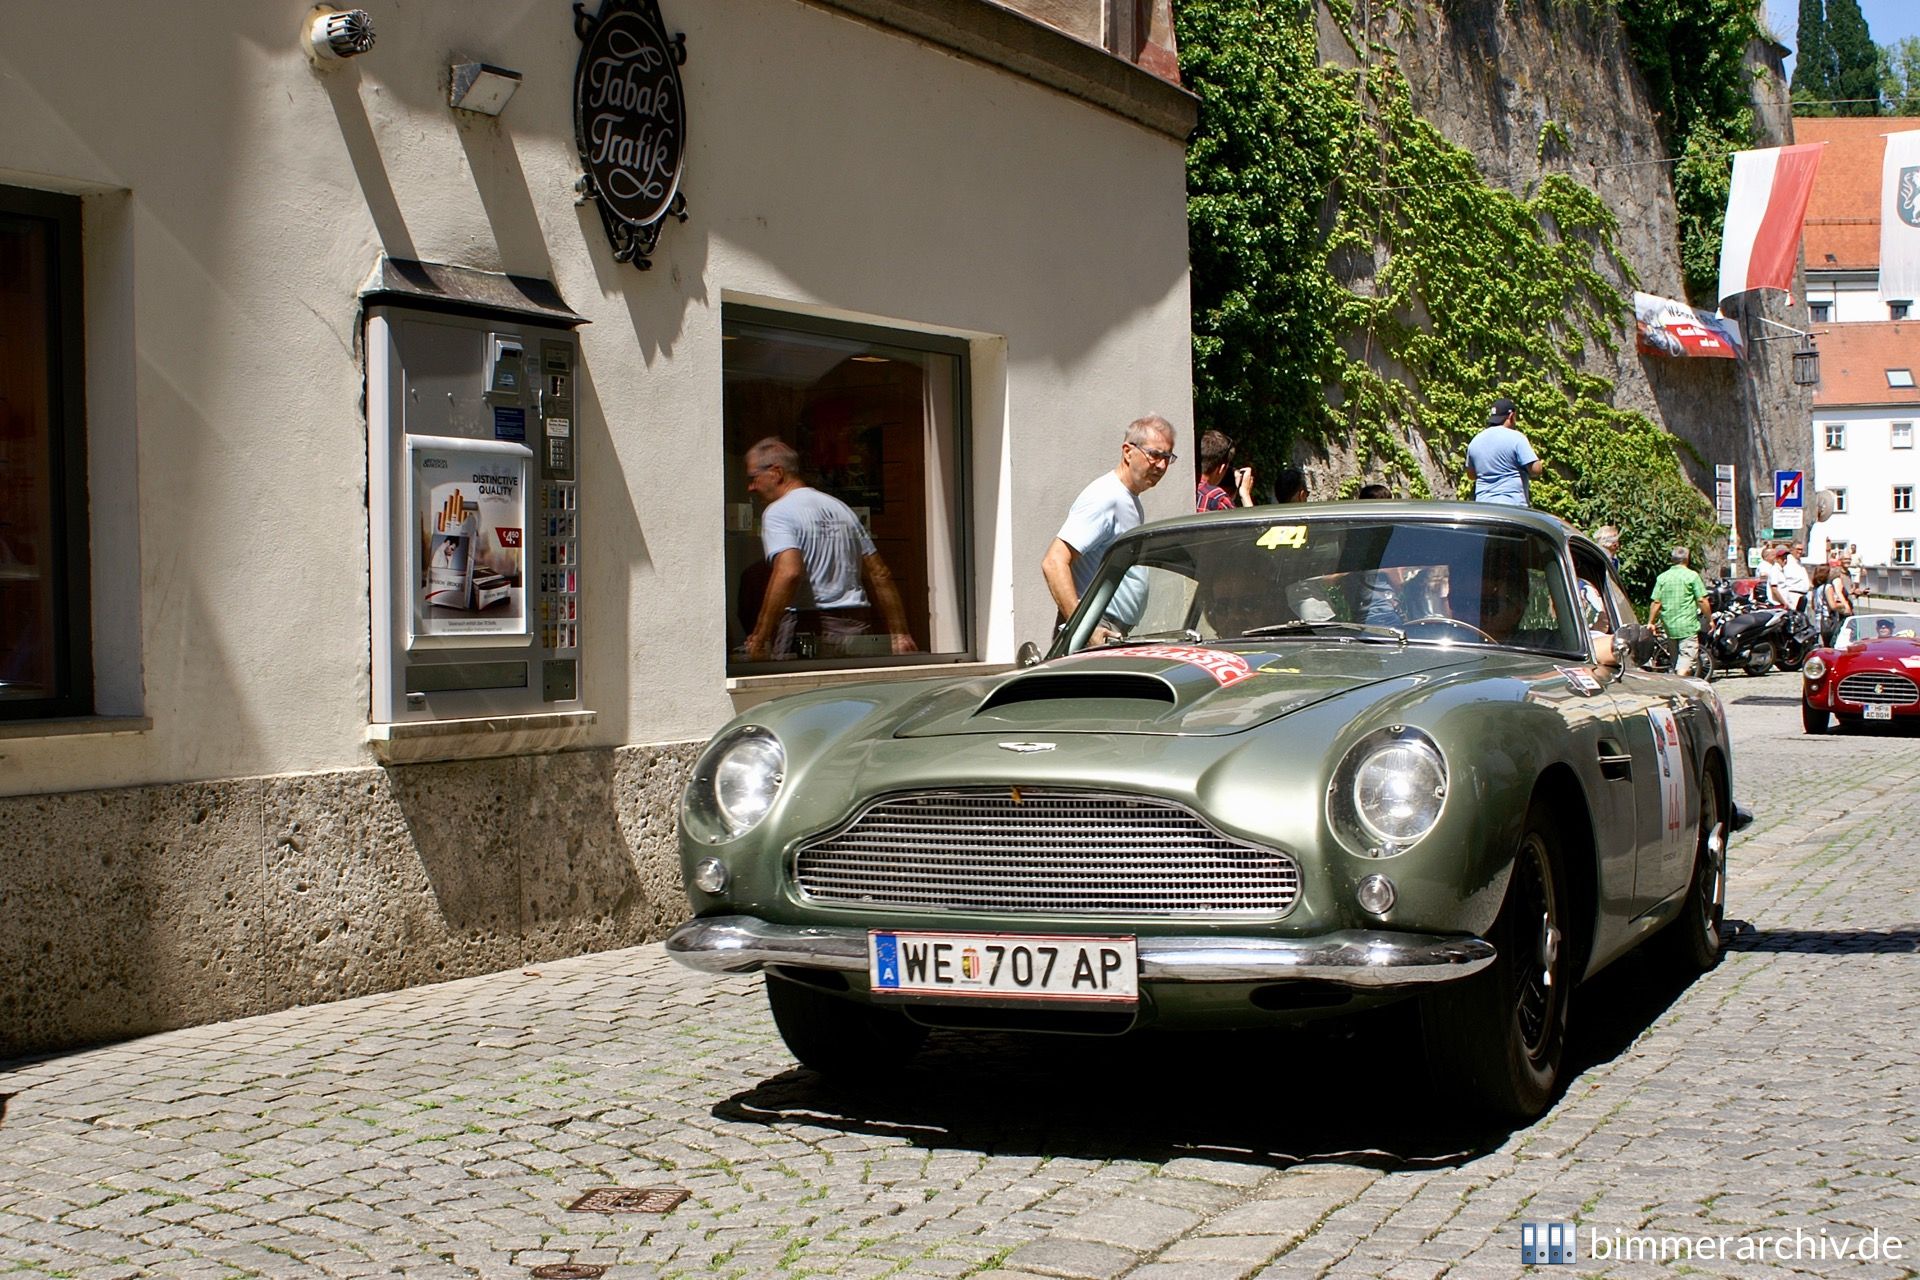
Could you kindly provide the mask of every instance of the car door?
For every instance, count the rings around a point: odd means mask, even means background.
[[[1641,915],[1684,887],[1691,868],[1695,808],[1697,804],[1694,709],[1685,679],[1643,670],[1623,651],[1617,674],[1609,686],[1630,763],[1635,808],[1634,915]],[[1630,599],[1610,571],[1605,576],[1607,602],[1616,624],[1633,618]]]
[[[1571,700],[1579,705],[1577,719],[1564,708],[1584,769],[1592,770],[1588,790],[1593,806],[1602,921],[1624,921],[1637,912],[1636,882],[1643,840],[1638,820],[1643,804],[1638,791],[1644,771],[1635,764],[1651,750],[1651,729],[1636,737],[1622,713],[1614,672],[1595,662],[1568,672]],[[1577,580],[1594,586],[1592,597],[1577,590],[1578,597],[1593,600],[1602,615],[1590,621],[1594,629],[1609,633],[1618,625],[1613,603],[1607,600],[1605,563],[1597,549],[1576,544],[1572,547]],[[1596,953],[1611,950],[1611,938],[1596,937]]]

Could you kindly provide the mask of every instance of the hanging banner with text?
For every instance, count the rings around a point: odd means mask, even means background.
[[[1643,354],[1677,357],[1741,358],[1741,336],[1737,323],[1691,307],[1683,302],[1636,291],[1634,298],[1636,321],[1637,349]]]

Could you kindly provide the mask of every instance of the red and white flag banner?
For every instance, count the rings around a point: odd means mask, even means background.
[[[1804,223],[1805,212],[1823,144],[1801,145],[1736,152],[1733,157],[1732,184],[1724,223],[1718,294],[1721,301],[1738,293],[1763,288],[1790,290]]]
[[[1880,293],[1884,300],[1920,301],[1920,129],[1889,133],[1885,139],[1881,216],[1880,269]]]

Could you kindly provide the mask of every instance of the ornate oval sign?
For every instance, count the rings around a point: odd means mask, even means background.
[[[597,18],[588,20],[575,8],[584,44],[575,74],[575,138],[586,173],[580,184],[583,196],[597,199],[619,258],[626,261],[650,251],[665,216],[685,217],[679,192],[686,142],[685,105],[678,67],[685,57],[683,36],[668,40],[653,0],[605,0]]]

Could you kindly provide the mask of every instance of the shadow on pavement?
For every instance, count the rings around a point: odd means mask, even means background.
[[[1884,930],[1846,929],[1824,930],[1776,929],[1756,930],[1749,926],[1738,933],[1728,944],[1729,950],[1744,952],[1821,954],[1911,954],[1920,951],[1920,924],[1905,924]]]
[[[1461,1166],[1505,1143],[1511,1130],[1474,1120],[1429,1084],[1415,1006],[1410,1000],[1362,1017],[1288,1031],[1146,1034],[1117,1039],[935,1033],[913,1063],[884,1085],[851,1086],[797,1067],[734,1095],[712,1108],[715,1118],[746,1124],[794,1124],[908,1140],[923,1148],[1155,1162],[1193,1156],[1280,1167],[1303,1163],[1336,1163],[1389,1170]],[[1634,954],[1614,966],[1575,995],[1566,1079],[1620,1055],[1688,986]]]

